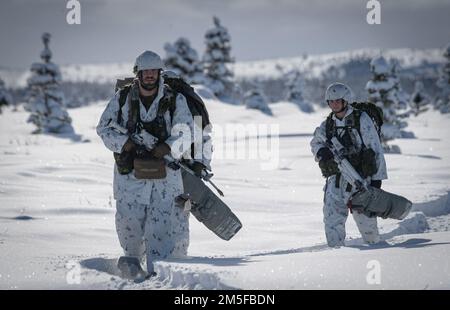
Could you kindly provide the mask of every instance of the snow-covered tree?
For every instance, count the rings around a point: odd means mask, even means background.
[[[2,113],[2,108],[3,106],[7,106],[12,104],[12,97],[11,95],[6,88],[5,85],[4,81],[0,78],[0,113]]]
[[[413,93],[411,96],[410,102],[411,112],[416,116],[428,110],[429,106],[430,103],[431,105],[431,99],[429,95],[425,92],[423,83],[420,81],[416,81],[415,84],[415,88]]]
[[[29,89],[29,100],[25,107],[31,114],[28,121],[37,126],[35,133],[45,132],[58,133],[74,132],[71,123],[71,119],[66,110],[64,103],[64,95],[60,88],[60,83],[62,79],[58,66],[51,62],[52,53],[49,48],[50,34],[45,32],[42,37],[44,48],[40,56],[43,62],[39,63],[33,63],[31,67],[31,76],[27,81]]]
[[[297,105],[302,112],[309,113],[314,112],[314,109],[312,105],[304,99],[303,94],[303,79],[298,71],[295,71],[288,75],[287,86],[287,91],[286,100],[293,103]]]
[[[164,60],[167,69],[172,71],[183,78],[189,83],[202,84],[204,80],[203,71],[202,66],[199,59],[197,51],[191,47],[190,42],[188,39],[181,37],[172,44],[168,43],[165,44],[164,48],[166,52],[166,57]]]
[[[435,107],[443,113],[450,113],[450,42],[445,49],[443,55],[447,61],[441,71],[440,76],[438,80],[437,85],[441,90],[441,91],[437,98]]]
[[[401,115],[399,113],[400,105],[396,85],[398,85],[397,78],[392,76],[392,68],[385,59],[383,56],[373,58],[370,64],[370,68],[373,75],[372,79],[367,82],[366,89],[369,93],[368,100],[383,109],[384,123],[382,127],[382,136],[383,142],[402,137],[401,129],[406,126],[406,122],[401,119]]]
[[[405,113],[408,108],[408,103],[410,100],[410,95],[404,91],[401,85],[399,76],[398,75],[398,70],[399,66],[398,62],[394,60],[391,66],[391,76],[394,80],[394,84],[395,96],[397,97],[396,108],[400,110],[404,110]]]
[[[219,97],[229,96],[234,88],[232,79],[234,75],[226,65],[235,61],[230,55],[231,46],[230,41],[230,36],[227,29],[220,24],[219,18],[215,17],[213,19],[214,23],[214,27],[206,32],[205,39],[206,49],[203,58],[204,69],[207,81],[206,82],[208,87]]]
[[[265,114],[269,115],[273,115],[271,110],[268,104],[268,100],[259,84],[254,83],[251,89],[244,94],[243,102],[248,109],[255,109],[259,110]]]

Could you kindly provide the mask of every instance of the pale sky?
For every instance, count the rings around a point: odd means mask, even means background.
[[[39,60],[39,54],[42,49],[41,35],[45,30],[52,34],[51,48],[54,56],[53,61],[60,64],[130,62],[143,50],[150,49],[164,56],[163,43],[175,41],[180,35],[188,38],[201,56],[204,49],[204,32],[213,25],[212,16],[217,15],[230,33],[232,41],[232,55],[239,61],[298,56],[305,53],[312,54],[325,53],[370,47],[383,48],[440,48],[450,42],[450,0],[381,0],[381,25],[367,25],[366,20],[366,0],[207,0],[81,0],[81,25],[67,25],[66,20],[66,0],[0,0],[0,67],[28,68],[31,63]]]

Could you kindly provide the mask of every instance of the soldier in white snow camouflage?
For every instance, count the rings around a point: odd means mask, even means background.
[[[332,111],[331,122],[335,125],[332,135],[337,137],[349,151],[348,155],[350,160],[361,175],[369,180],[372,186],[381,188],[381,180],[387,179],[386,165],[382,147],[378,133],[372,120],[367,113],[355,110],[349,103],[351,99],[352,93],[349,87],[340,83],[332,83],[326,91],[326,100]],[[326,120],[315,130],[311,145],[311,149],[318,162],[323,174],[327,179],[325,187],[324,206],[323,211],[326,237],[328,245],[332,247],[343,246],[346,234],[345,229],[345,224],[349,211],[349,199],[355,190],[339,173],[337,166],[333,159],[333,154],[319,136],[327,136]],[[371,244],[380,242],[376,217],[369,217],[359,212],[351,212],[364,241]],[[367,168],[366,164],[371,164],[366,160],[361,160],[362,154],[372,154],[372,168]],[[353,127],[355,115],[359,115],[359,128]]]
[[[150,274],[154,272],[153,262],[158,259],[174,256],[186,256],[189,243],[189,212],[175,205],[175,198],[184,192],[180,170],[174,170],[164,165],[165,177],[153,179],[137,178],[134,170],[121,173],[116,161],[114,169],[114,196],[117,208],[116,219],[116,227],[120,243],[124,251],[125,257],[141,261],[145,254],[147,262],[147,272]],[[187,105],[185,97],[180,94],[176,94],[174,111],[166,110],[163,115],[168,136],[164,141],[145,130],[136,131],[132,137],[127,133],[134,128],[129,128],[129,115],[131,90],[127,96],[127,100],[121,109],[119,103],[120,91],[118,91],[108,104],[102,115],[97,128],[97,132],[108,149],[116,153],[133,152],[140,147],[144,147],[154,158],[161,159],[168,154],[178,159],[190,152],[190,143],[180,143],[181,139],[187,138],[192,142],[194,126],[192,115]],[[136,59],[135,72],[139,80],[139,118],[143,123],[155,121],[163,98],[165,94],[164,81],[160,73],[163,66],[162,62],[158,55],[147,50]],[[121,120],[116,127],[126,127],[128,132],[123,132],[112,126],[119,119],[119,110],[121,110]],[[182,131],[173,129],[180,126]]]

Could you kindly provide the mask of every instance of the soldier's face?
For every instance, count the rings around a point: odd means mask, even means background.
[[[338,99],[336,100],[328,100],[328,104],[332,111],[336,113],[341,112],[344,107],[344,101],[342,99]]]
[[[140,85],[144,90],[151,91],[157,88],[158,86],[159,70],[157,69],[147,69],[149,70],[145,70],[139,71],[138,75],[139,79]]]
[[[143,83],[148,84],[154,84],[158,80],[159,70],[157,69],[149,69],[147,70],[143,70],[142,73],[142,77]]]

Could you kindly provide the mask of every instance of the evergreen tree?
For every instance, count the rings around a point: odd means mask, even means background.
[[[430,96],[425,92],[423,83],[420,81],[416,81],[415,84],[415,88],[413,93],[411,96],[410,102],[411,112],[416,116],[428,110],[429,107],[428,107],[431,102]]]
[[[366,89],[369,93],[368,100],[383,109],[384,123],[382,127],[382,138],[384,143],[389,140],[402,137],[401,129],[406,126],[406,122],[402,120],[398,110],[401,106],[399,100],[397,90],[398,92],[398,82],[396,77],[392,75],[392,68],[382,56],[372,59],[370,64],[370,68],[373,75],[372,79],[366,84]]]
[[[6,89],[4,81],[0,78],[0,113],[2,113],[2,108],[3,106],[7,106],[12,104],[12,97],[8,90]]]
[[[167,69],[174,72],[185,80],[189,83],[202,84],[204,80],[204,77],[202,71],[202,66],[199,60],[198,54],[195,49],[192,48],[188,39],[181,37],[172,44],[166,43],[164,47],[167,55],[164,61]]]
[[[31,114],[28,121],[37,126],[35,133],[44,132],[60,133],[67,132],[74,132],[71,123],[71,119],[66,110],[64,103],[64,95],[60,88],[60,83],[62,79],[58,66],[51,62],[52,53],[49,48],[50,34],[45,32],[42,37],[44,48],[40,55],[43,62],[39,63],[33,63],[31,67],[31,75],[27,82],[29,89],[29,100],[25,107]]]
[[[450,113],[450,42],[445,49],[443,55],[447,61],[441,71],[440,76],[438,80],[437,85],[441,90],[440,94],[439,94],[435,103],[435,107],[443,113]]]
[[[244,96],[243,101],[247,108],[250,109],[255,109],[259,110],[265,114],[269,115],[273,115],[271,110],[268,104],[268,100],[259,84],[254,83],[251,89],[244,94]]]
[[[394,85],[395,95],[397,99],[396,102],[396,108],[399,110],[407,110],[408,106],[408,102],[410,101],[410,95],[404,91],[401,85],[399,76],[398,75],[398,71],[399,65],[397,61],[392,62],[391,71],[391,77],[392,77],[394,81]]]
[[[301,111],[308,113],[314,112],[313,106],[308,102],[304,100],[303,95],[303,81],[299,72],[295,71],[288,75],[286,100],[293,103],[297,105]]]
[[[234,61],[230,55],[231,46],[230,41],[230,36],[227,29],[220,24],[219,18],[215,17],[213,19],[214,23],[214,27],[206,32],[205,39],[206,48],[203,59],[207,85],[214,93],[217,97],[225,97],[230,95],[234,88],[233,81],[232,83],[233,74],[227,66],[227,64],[234,62]]]

